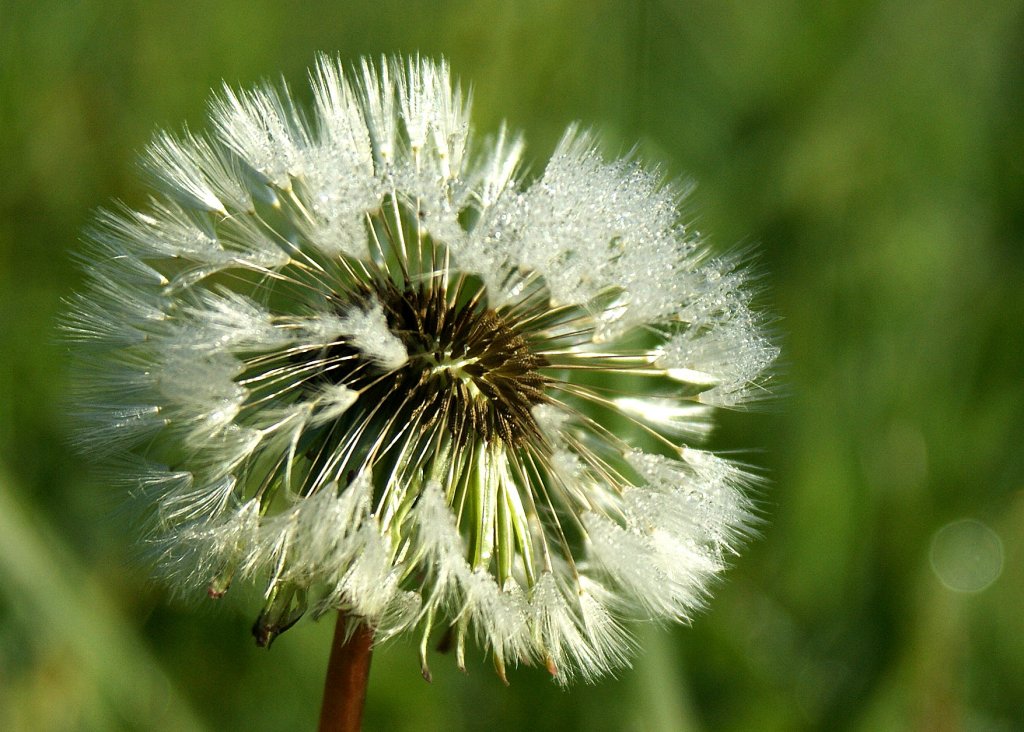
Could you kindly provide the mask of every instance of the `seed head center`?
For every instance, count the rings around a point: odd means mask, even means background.
[[[373,291],[366,294],[380,302],[390,331],[405,345],[409,360],[402,366],[369,386],[367,395],[383,414],[394,414],[411,421],[425,432],[442,425],[459,442],[476,436],[485,440],[500,439],[513,446],[540,435],[531,407],[546,400],[544,390],[548,380],[540,371],[549,364],[534,348],[514,319],[484,305],[479,293],[447,292],[438,281],[402,286],[386,280],[375,283]],[[369,379],[372,371],[354,360],[351,375],[356,383],[350,384],[344,371],[336,375],[349,386],[364,386],[358,382]]]

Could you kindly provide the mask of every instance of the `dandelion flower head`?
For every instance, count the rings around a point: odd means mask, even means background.
[[[464,666],[467,638],[489,652],[499,673],[516,662],[546,666],[559,681],[594,679],[630,662],[630,619],[690,619],[750,526],[749,472],[699,447],[716,408],[737,406],[759,395],[776,350],[766,339],[742,268],[734,258],[712,256],[698,235],[679,221],[679,192],[631,158],[607,162],[589,136],[570,128],[543,170],[530,178],[522,167],[523,141],[505,129],[479,142],[470,136],[469,103],[443,61],[393,59],[347,67],[322,57],[311,75],[313,107],[301,110],[286,88],[226,89],[211,102],[212,132],[158,135],[145,156],[155,189],[143,211],[118,206],[99,215],[82,256],[87,282],[74,299],[66,326],[77,344],[85,450],[111,458],[146,517],[145,545],[173,589],[219,597],[235,582],[256,583],[266,596],[253,631],[265,645],[304,614],[340,610],[373,628],[379,640],[407,631],[419,639],[424,675],[432,639],[447,636]]]

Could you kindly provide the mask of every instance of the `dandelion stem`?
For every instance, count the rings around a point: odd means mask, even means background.
[[[361,623],[350,635],[346,630],[347,615],[339,612],[327,671],[318,732],[356,732],[360,730],[371,661],[373,629]]]

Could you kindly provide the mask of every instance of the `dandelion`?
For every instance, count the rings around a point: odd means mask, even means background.
[[[257,582],[266,595],[253,632],[265,646],[303,615],[339,610],[350,635],[359,626],[378,642],[403,632],[417,634],[425,677],[433,641],[444,636],[463,667],[469,638],[488,651],[502,679],[509,664],[541,664],[561,682],[592,680],[630,663],[630,619],[688,620],[752,524],[749,472],[696,446],[711,428],[712,411],[758,398],[776,350],[766,339],[737,259],[717,257],[678,219],[679,192],[633,160],[605,161],[589,135],[570,128],[542,172],[530,179],[522,169],[523,141],[504,129],[480,142],[470,139],[469,104],[444,62],[396,59],[347,69],[322,57],[312,74],[313,111],[297,110],[288,89],[225,90],[212,102],[212,134],[159,135],[146,155],[156,193],[142,212],[120,207],[99,215],[82,259],[88,282],[75,298],[65,327],[79,343],[85,449],[116,457],[148,519],[145,542],[172,588],[219,597],[236,581]]]

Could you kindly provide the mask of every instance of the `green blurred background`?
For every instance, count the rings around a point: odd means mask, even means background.
[[[638,148],[670,175],[700,182],[688,213],[719,247],[755,245],[784,348],[783,396],[763,412],[726,414],[713,443],[765,468],[773,483],[762,498],[768,521],[692,628],[639,628],[644,650],[621,678],[563,692],[538,670],[519,669],[506,690],[480,657],[465,676],[438,657],[431,686],[421,680],[413,648],[399,641],[376,653],[367,709],[368,730],[553,730],[1024,729],[1024,57],[1022,3],[992,0],[614,2],[610,0],[274,2],[267,0],[162,3],[4,0],[0,19],[0,730],[298,730],[314,728],[333,623],[304,621],[267,652],[255,648],[248,631],[254,608],[236,599],[217,606],[172,602],[138,564],[118,504],[91,467],[67,448],[66,355],[53,322],[79,277],[68,256],[94,209],[116,196],[138,205],[146,195],[134,162],[156,128],[203,127],[208,90],[224,80],[245,86],[279,74],[299,88],[317,50],[349,59],[392,52],[442,54],[475,90],[475,129],[493,131],[502,119],[526,131],[530,158],[540,166],[566,125],[576,119],[599,130],[611,154]]]

